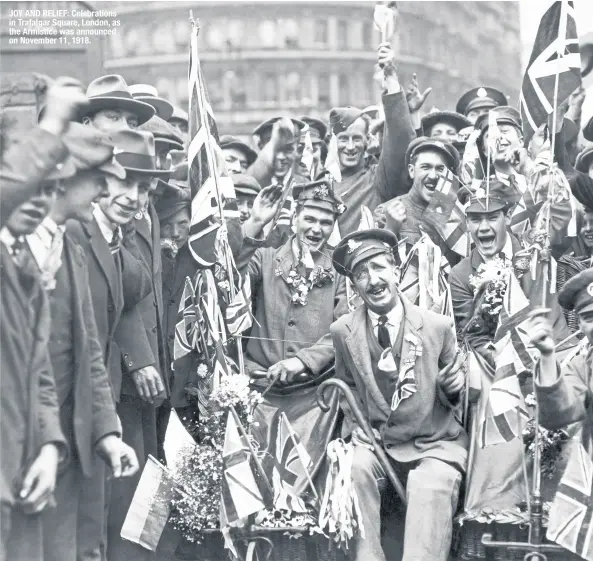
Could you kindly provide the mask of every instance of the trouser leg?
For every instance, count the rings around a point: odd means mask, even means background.
[[[106,544],[107,540],[106,529],[106,506],[107,502],[106,467],[102,460],[97,459],[94,466],[92,475],[82,481],[79,497],[79,503],[77,537],[77,561],[106,561]]]
[[[23,514],[18,507],[14,507],[6,503],[2,503],[0,510],[1,537],[0,552],[0,561],[43,561],[43,555],[42,514],[30,515]]]
[[[380,518],[381,498],[381,493],[386,487],[385,473],[374,452],[361,446],[354,446],[352,469],[351,473],[353,485],[359,501],[365,537],[358,536],[355,540],[353,549],[355,561],[386,561],[381,544],[381,522]]]
[[[460,484],[462,475],[455,467],[436,459],[430,458],[425,458],[414,468],[409,472],[406,489],[407,503],[404,543],[404,555],[402,561],[447,561],[451,546],[453,519],[456,510]]]

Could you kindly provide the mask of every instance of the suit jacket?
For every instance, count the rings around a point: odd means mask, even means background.
[[[13,494],[43,445],[53,442],[59,445],[66,456],[67,446],[60,426],[59,409],[54,378],[48,351],[48,341],[51,328],[47,298],[37,278],[27,275],[18,270],[4,244],[0,244],[0,307],[3,316],[0,325],[0,363],[1,367],[0,386],[1,409],[0,442],[2,451],[0,481],[0,501],[12,504],[15,498]]]
[[[291,303],[292,294],[290,286],[286,281],[293,262],[292,237],[280,248],[257,248],[263,242],[246,238],[237,257],[237,267],[241,273],[247,271],[251,278],[252,293],[256,299],[255,319],[247,349],[249,359],[266,369],[279,361],[297,356],[313,374],[317,375],[330,366],[334,358],[334,353],[329,332],[331,322],[347,311],[345,279],[333,270],[330,256],[319,254],[315,256],[316,264],[333,271],[333,280],[321,287],[312,287],[307,296],[308,303],[304,306]]]
[[[474,305],[474,292],[469,280],[470,276],[476,274],[477,270],[484,261],[479,252],[474,248],[470,255],[452,268],[449,279],[451,287],[452,300],[456,322],[458,330],[463,329],[472,318]],[[558,303],[556,294],[551,294],[548,306],[551,310],[550,317],[553,323],[556,341],[561,341],[570,335],[563,313]],[[475,350],[479,350],[492,340],[492,334],[487,333],[483,322],[478,318],[474,318],[468,332],[467,339]],[[527,297],[533,284],[530,273],[525,273],[519,281],[525,294]],[[517,238],[510,236],[514,255],[521,249],[521,244]]]
[[[183,407],[189,405],[185,392],[185,387],[192,379],[192,374],[197,374],[197,366],[199,358],[196,353],[190,353],[176,363],[174,372],[172,368],[175,333],[179,307],[183,294],[186,277],[193,279],[197,270],[197,263],[191,254],[186,243],[179,251],[174,259],[163,253],[162,257],[163,268],[162,277],[162,290],[165,309],[163,320],[163,328],[166,339],[166,360],[168,380],[171,389],[170,396],[170,402],[173,407]]]
[[[162,265],[160,247],[160,228],[157,215],[151,203],[149,209],[152,225],[152,231],[146,219],[134,219],[124,237],[124,244],[135,257],[140,260],[151,274],[151,291],[149,295],[138,302],[135,312],[131,310],[122,314],[120,329],[134,329],[133,323],[139,315],[145,330],[146,340],[149,346],[154,365],[161,374],[167,393],[169,393],[169,387],[166,372],[164,348],[164,338],[162,328]],[[125,395],[137,396],[137,389],[130,376],[123,375],[121,393]],[[129,372],[126,359],[122,356],[124,372]]]
[[[592,405],[593,380],[591,374],[591,348],[587,346],[568,362],[563,368],[556,382],[549,386],[542,386],[536,381],[535,387],[539,405],[539,419],[543,426],[549,429],[558,429],[579,421],[591,422],[591,417],[587,418]]]
[[[411,338],[422,342],[422,354],[416,358],[414,371],[418,387],[417,392],[401,402],[394,412],[380,390],[375,377],[368,340],[367,317],[368,313],[365,304],[331,324],[331,332],[336,354],[336,376],[350,385],[363,413],[373,426],[379,430],[386,452],[397,462],[415,462],[427,457],[436,458],[455,465],[462,471],[466,469],[468,440],[467,434],[455,418],[455,405],[450,403],[437,382],[439,370],[454,359],[456,351],[454,327],[451,321],[443,316],[420,308],[408,302],[405,297],[400,296],[404,311],[403,328],[403,342],[400,356],[402,361],[411,356]],[[345,416],[342,436],[348,436],[356,424],[349,406],[343,401],[342,406]]]
[[[122,312],[134,308],[136,304],[150,293],[151,281],[149,273],[143,264],[137,259],[122,245],[120,252],[121,259],[118,266],[94,218],[89,224],[68,220],[67,230],[81,247],[88,259],[89,275],[89,282],[98,334],[115,398],[119,399],[122,377],[121,356],[125,358],[129,368],[145,366],[147,350],[150,355],[148,364],[154,363],[148,342],[143,345],[138,342],[146,339],[142,328],[143,337],[139,337],[137,332],[130,329],[118,329]],[[132,325],[142,325],[139,312],[135,311],[136,315]]]
[[[71,296],[63,305],[72,305],[73,361],[75,366],[74,383],[74,408],[72,412],[75,444],[83,473],[87,476],[91,476],[94,457],[94,450],[96,442],[108,434],[119,434],[119,425],[115,408],[115,397],[112,392],[110,381],[103,360],[103,352],[98,337],[92,302],[87,261],[87,257],[80,246],[66,233],[64,237],[63,266],[70,278]]]

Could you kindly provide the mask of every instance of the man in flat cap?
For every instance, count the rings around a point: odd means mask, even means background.
[[[329,142],[336,142],[342,181],[336,184],[336,192],[347,206],[347,211],[338,219],[339,233],[344,236],[358,229],[362,215],[361,210],[362,204],[372,211],[380,204],[407,191],[408,185],[401,181],[406,149],[415,134],[410,121],[406,99],[396,74],[394,54],[389,43],[384,43],[379,47],[378,62],[383,66],[385,91],[383,98],[385,117],[385,132],[378,165],[367,167],[364,162],[368,143],[370,119],[363,116],[362,111],[353,107],[334,108],[330,111],[329,126],[336,139]]]
[[[257,153],[243,141],[236,137],[229,135],[225,135],[220,138],[219,144],[225,159],[229,173],[234,174],[240,173],[245,174],[249,168],[257,158]]]
[[[327,154],[327,148],[325,141],[328,129],[326,124],[320,119],[308,116],[304,116],[300,119],[309,127],[308,131],[310,136],[313,149],[313,177],[318,177],[322,171],[325,158]]]
[[[385,561],[381,546],[381,494],[386,488],[386,475],[371,446],[382,446],[396,471],[406,479],[407,508],[405,519],[403,559],[430,561],[444,561],[448,559],[452,535],[452,521],[455,513],[461,481],[467,461],[467,435],[455,417],[455,409],[465,382],[457,355],[454,326],[450,319],[413,305],[399,293],[399,269],[396,255],[397,237],[389,231],[373,229],[352,233],[341,240],[333,254],[333,263],[337,272],[350,278],[364,304],[332,324],[331,331],[336,357],[336,376],[350,385],[375,434],[375,442],[370,442],[356,422],[348,405],[342,402],[344,420],[342,437],[351,436],[354,447],[352,466],[352,481],[359,500],[365,537],[357,536],[352,550],[357,561]]]
[[[447,111],[433,111],[421,119],[422,131],[422,135],[433,139],[446,141],[452,143],[459,140],[459,132],[464,129],[472,125],[470,121],[463,115],[458,113]]]
[[[593,418],[591,414],[591,383],[592,378],[591,347],[593,340],[593,269],[587,269],[570,279],[564,286],[558,296],[560,304],[565,308],[576,312],[580,329],[586,338],[572,358],[559,369],[553,326],[544,309],[535,310],[527,331],[531,342],[541,353],[537,371],[538,375],[535,386],[538,398],[540,423],[548,429],[558,429],[579,421],[588,424],[587,433],[591,433]]]
[[[327,244],[337,218],[344,206],[336,196],[327,180],[320,181],[294,187],[296,209],[293,220],[294,234],[278,249],[263,246],[261,234],[266,223],[273,219],[279,207],[281,188],[272,186],[263,188],[255,200],[250,217],[243,225],[245,236],[242,248],[235,257],[239,271],[250,275],[253,296],[256,303],[254,313],[255,319],[246,351],[246,368],[252,379],[265,387],[270,379],[277,379],[274,390],[267,393],[265,401],[256,410],[256,419],[260,424],[256,431],[256,437],[262,450],[270,437],[267,431],[274,414],[279,410],[283,410],[312,459],[315,472],[322,461],[324,448],[336,420],[337,406],[326,414],[319,409],[315,400],[315,389],[333,363],[334,353],[329,334],[330,323],[347,310],[345,279],[333,271],[331,265],[331,252]]]
[[[240,214],[241,225],[251,216],[251,212],[255,199],[261,190],[261,187],[257,181],[251,176],[244,174],[234,174],[232,177],[236,196],[237,204]]]

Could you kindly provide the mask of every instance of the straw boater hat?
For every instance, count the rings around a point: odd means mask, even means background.
[[[106,75],[93,80],[88,86],[86,94],[89,99],[89,103],[85,107],[81,117],[93,114],[99,111],[107,109],[119,109],[129,111],[137,116],[139,125],[149,120],[155,113],[154,107],[142,101],[135,99],[130,92],[129,88],[123,77],[119,75]]]
[[[129,86],[129,90],[133,97],[138,100],[146,103],[152,106],[155,110],[158,117],[167,121],[173,116],[173,105],[166,99],[159,97],[157,89],[151,85],[145,84],[137,84]]]

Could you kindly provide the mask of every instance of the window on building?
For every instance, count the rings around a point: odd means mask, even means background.
[[[301,100],[301,79],[300,75],[296,72],[292,72],[286,77],[285,86],[285,101],[291,104],[299,104]]]
[[[348,30],[349,32],[348,22],[339,19],[337,27],[337,41],[339,49],[347,49],[350,47],[349,36]]]
[[[366,98],[363,102],[367,105],[371,105],[375,103],[376,95],[378,90],[376,82],[374,77],[374,73],[366,73],[364,80],[364,94]]]
[[[364,48],[373,48],[374,44],[374,24],[371,22],[363,22],[363,44]]]
[[[269,103],[278,103],[278,86],[277,75],[273,73],[268,73],[263,76],[262,86],[263,88],[263,101]]]
[[[321,107],[330,107],[330,81],[329,74],[325,73],[318,76],[318,82],[317,86],[318,92],[318,105]]]
[[[350,83],[348,75],[344,74],[339,74],[339,105],[349,105],[352,97],[350,91]]]
[[[277,46],[277,30],[276,21],[267,20],[260,23],[259,28],[259,37],[261,44],[265,48],[272,48]]]
[[[292,19],[288,19],[282,21],[281,27],[284,33],[284,42],[286,47],[291,49],[295,49],[299,47],[299,29],[298,25],[296,21]]]
[[[328,41],[328,24],[327,20],[315,20],[314,37],[314,43],[321,45],[326,45]]]

